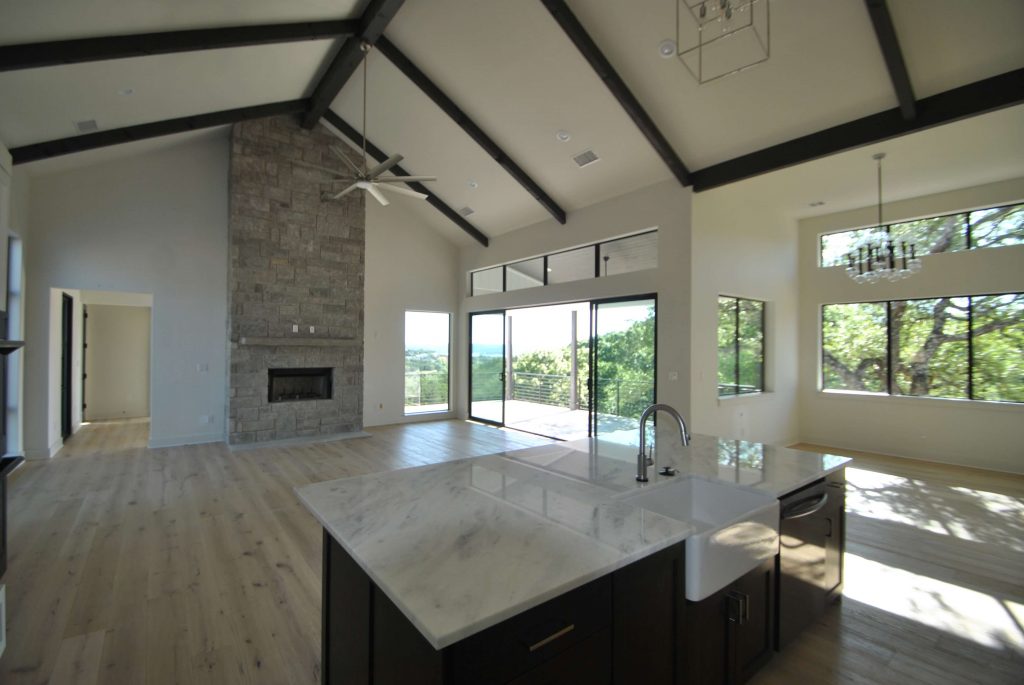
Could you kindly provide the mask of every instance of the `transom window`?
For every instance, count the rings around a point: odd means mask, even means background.
[[[845,266],[847,253],[856,251],[857,246],[866,241],[886,237],[884,242],[915,244],[917,256],[931,254],[1024,244],[1024,204],[1014,204],[891,224],[881,227],[861,228],[822,235],[820,239],[820,267]]]
[[[490,294],[609,276],[653,268],[657,268],[657,231],[655,230],[529,259],[470,272],[471,296]]]

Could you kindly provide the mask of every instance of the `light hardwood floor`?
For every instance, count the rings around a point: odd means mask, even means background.
[[[8,649],[0,662],[0,683],[218,683],[319,683],[320,528],[295,499],[293,486],[345,476],[430,463],[547,442],[532,435],[449,421],[369,429],[370,438],[286,448],[266,448],[233,452],[220,444],[151,450],[146,448],[147,423],[98,423],[83,428],[52,461],[26,463],[9,481]],[[1020,683],[1024,668],[1024,588],[1024,478],[863,455],[850,472],[847,598],[757,676],[754,683]]]

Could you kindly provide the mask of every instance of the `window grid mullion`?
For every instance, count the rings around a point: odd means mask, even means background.
[[[886,373],[886,390],[888,395],[893,396],[893,380],[894,372],[893,357],[894,357],[892,348],[893,344],[892,325],[892,301],[886,301],[886,364],[887,368]]]
[[[968,359],[967,382],[967,393],[968,399],[974,400],[974,364],[973,303],[974,297],[968,297],[967,324],[968,322],[967,341],[967,353]]]
[[[740,395],[740,298],[735,298],[734,303],[734,394]]]

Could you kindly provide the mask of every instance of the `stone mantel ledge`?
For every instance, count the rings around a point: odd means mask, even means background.
[[[321,347],[340,347],[349,346],[358,342],[355,337],[329,338],[276,337],[241,337],[236,344],[244,346],[267,346],[271,347],[290,346]]]

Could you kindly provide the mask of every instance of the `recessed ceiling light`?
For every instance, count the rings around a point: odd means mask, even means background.
[[[133,88],[123,88],[118,91],[118,94],[122,96],[128,96],[133,95],[135,91],[134,90]]]
[[[467,217],[475,213],[474,209],[468,206],[465,206],[458,210],[458,214],[463,217]]]
[[[677,45],[675,41],[671,39],[665,39],[659,43],[658,47],[659,55],[665,59],[673,57],[677,55]]]
[[[92,120],[85,120],[74,122],[75,126],[79,133],[90,133],[98,131],[99,129],[97,122],[91,119]]]
[[[571,139],[571,135],[568,131],[564,130],[560,130],[556,132],[556,139],[561,142],[567,142]]]
[[[467,180],[466,184],[469,188],[474,190],[478,188],[479,187],[479,183],[472,179],[468,179],[470,180]]]

